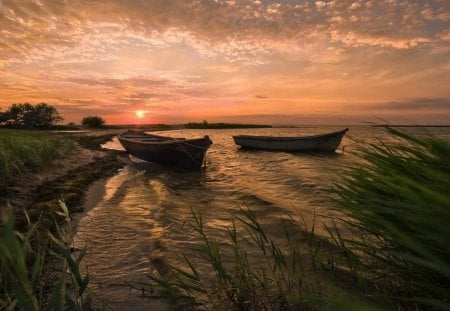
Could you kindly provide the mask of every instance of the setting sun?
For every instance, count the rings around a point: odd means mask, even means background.
[[[142,110],[138,110],[134,112],[136,113],[135,114],[138,119],[141,119],[145,117],[146,111]]]

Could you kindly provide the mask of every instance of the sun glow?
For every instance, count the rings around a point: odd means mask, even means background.
[[[139,110],[135,111],[135,114],[138,119],[140,119],[144,118],[146,113],[148,112],[143,110],[142,110]]]

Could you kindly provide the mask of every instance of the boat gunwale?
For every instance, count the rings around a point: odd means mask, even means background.
[[[203,138],[185,139],[170,140],[150,141],[142,141],[133,139],[129,139],[121,137],[119,137],[119,140],[125,140],[131,142],[141,144],[156,145],[167,144],[165,145],[174,144],[184,144],[196,141],[200,141],[208,139],[204,137]]]
[[[140,144],[154,145],[169,144],[174,144],[187,143],[205,140],[207,139],[210,140],[209,136],[205,135],[204,137],[192,138],[188,139],[182,138],[175,138],[163,136],[152,134],[148,134],[144,132],[136,132],[141,134],[139,135],[135,135],[138,137],[134,138],[130,138],[126,137],[126,132],[125,132],[118,135],[118,139]],[[158,138],[161,140],[149,141],[143,141],[138,138],[141,137],[141,139],[151,138],[153,137]]]

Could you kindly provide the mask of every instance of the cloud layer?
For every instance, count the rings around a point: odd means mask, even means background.
[[[400,111],[419,111],[421,107],[401,104],[413,98],[444,102],[450,98],[450,4],[447,0],[417,1],[395,0],[374,1],[340,0],[327,1],[191,0],[73,0],[0,0],[0,107],[6,107],[15,102],[26,101],[34,102],[45,101],[58,106],[68,120],[76,120],[91,112],[108,116],[113,123],[128,123],[133,121],[133,110],[149,110],[147,122],[171,120],[199,119],[229,115],[276,114],[280,108],[287,113],[321,113],[364,114],[368,110],[385,110],[384,102],[397,109],[389,109],[394,115]],[[442,109],[442,105],[430,104],[427,109]],[[349,107],[360,107],[355,111],[347,111]]]

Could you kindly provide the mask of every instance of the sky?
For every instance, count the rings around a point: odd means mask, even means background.
[[[450,124],[450,0],[417,1],[413,0],[332,0],[326,1],[288,0],[282,1],[250,0],[0,0],[0,108],[4,111],[14,103],[47,103],[56,107],[66,122],[79,122],[84,116],[100,115],[110,124],[159,123],[182,123],[195,121],[285,124],[351,124],[369,122],[379,123]]]

